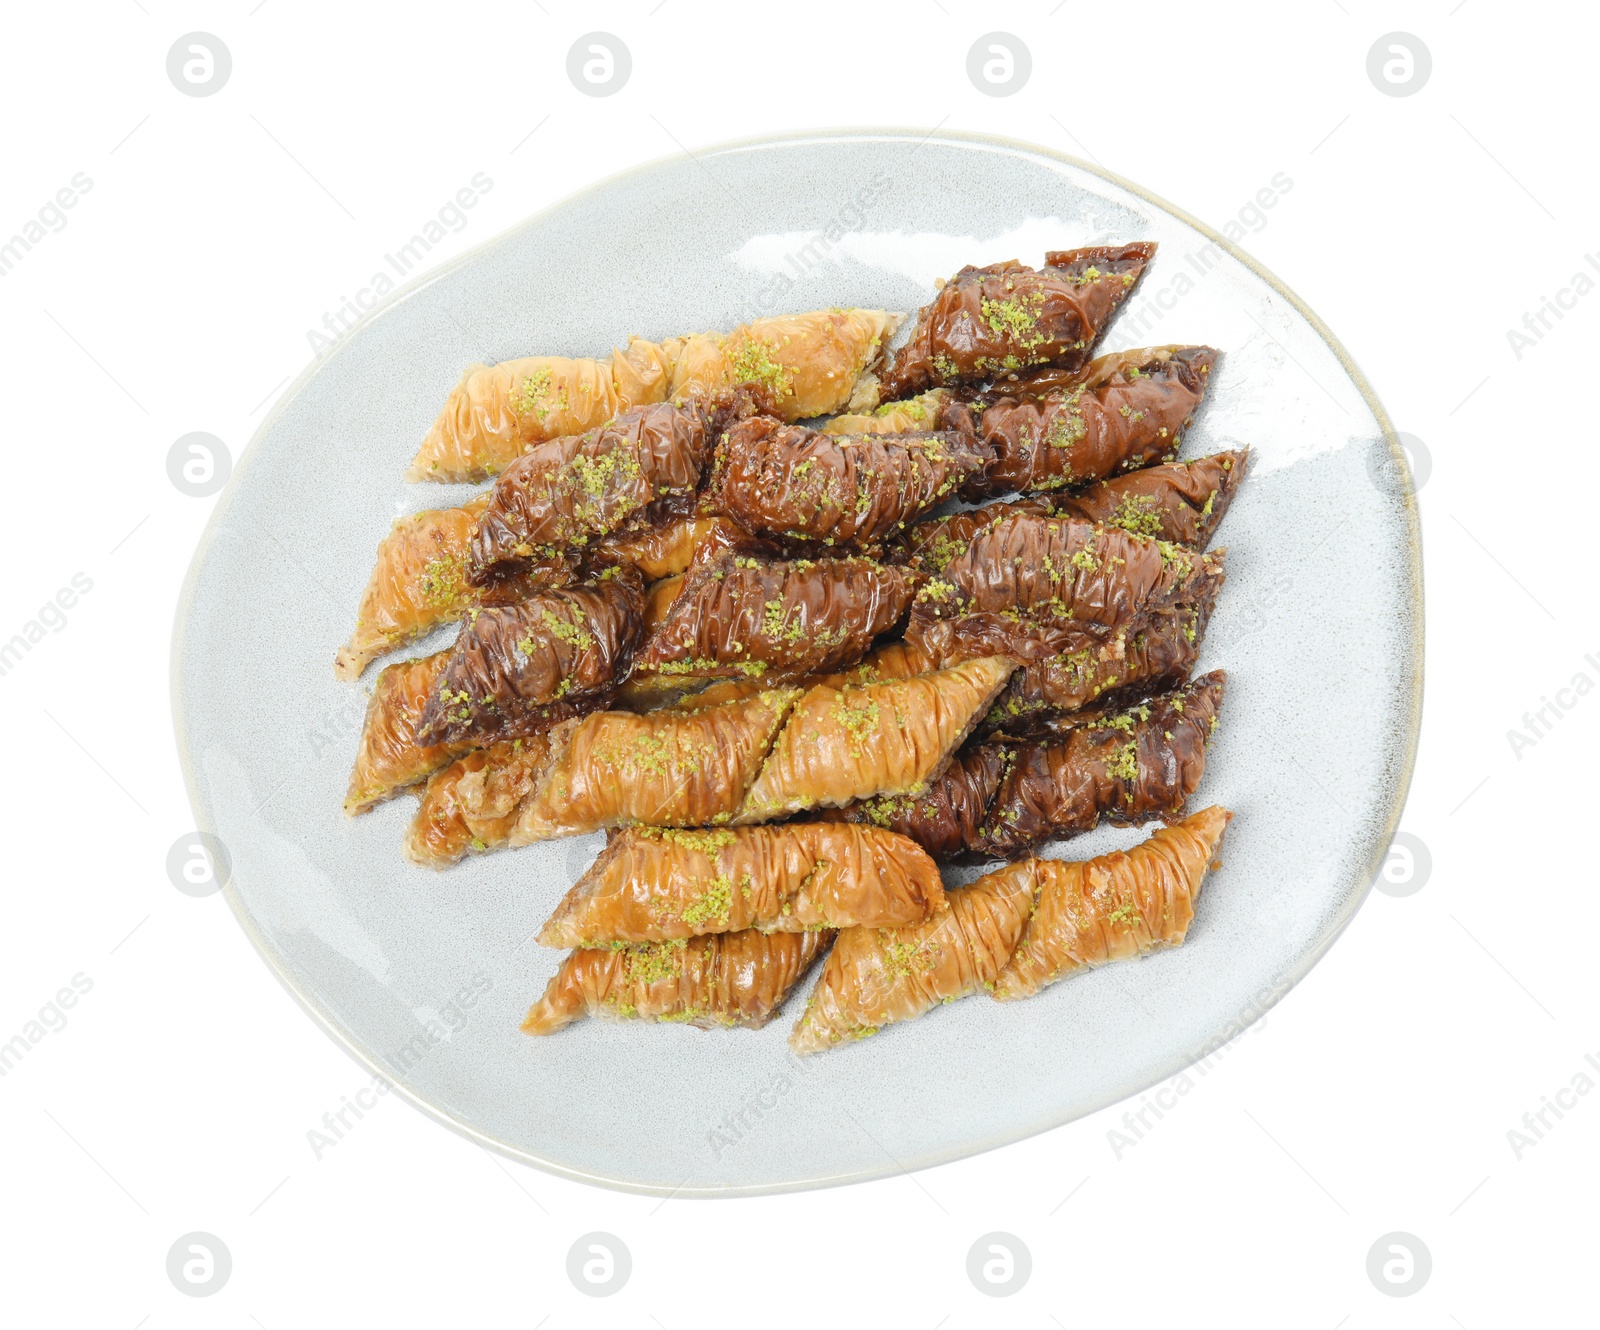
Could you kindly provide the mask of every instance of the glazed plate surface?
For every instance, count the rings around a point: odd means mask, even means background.
[[[221,497],[180,601],[173,668],[178,737],[199,829],[219,837],[232,863],[225,897],[270,967],[329,1033],[426,1111],[484,1144],[557,1173],[630,1189],[684,1195],[762,1192],[865,1179],[962,1157],[1066,1122],[1164,1080],[1250,1024],[1316,962],[1360,904],[1392,836],[1411,772],[1421,699],[1421,567],[1414,494],[1383,409],[1327,330],[1274,279],[1181,212],[1080,162],[999,140],[882,130],[749,143],[644,167],[604,183],[488,242],[378,311],[300,379],[266,420]],[[1141,239],[1162,247],[1103,347],[1207,342],[1225,353],[1182,456],[1249,444],[1255,462],[1215,541],[1228,549],[1228,576],[1198,668],[1229,671],[1229,691],[1195,807],[1222,802],[1237,814],[1182,949],[1075,977],[1022,1004],[970,999],[848,1047],[797,1063],[784,1041],[815,971],[765,1030],[726,1032],[587,1020],[545,1040],[522,1036],[517,1025],[560,961],[531,936],[600,846],[598,835],[483,856],[439,875],[406,862],[400,843],[416,802],[404,795],[353,821],[339,809],[375,665],[358,684],[336,682],[331,660],[350,629],[377,543],[398,514],[465,501],[472,488],[405,484],[401,472],[465,365],[536,353],[602,356],[627,338],[727,327],[757,315],[849,304],[914,312],[958,266],[1014,258],[1037,265],[1045,250]],[[1106,828],[1048,851],[1075,859],[1136,843],[1144,833]],[[439,649],[447,632],[404,654]]]

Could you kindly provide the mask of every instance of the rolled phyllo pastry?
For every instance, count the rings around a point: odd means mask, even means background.
[[[470,586],[485,586],[546,560],[583,555],[608,537],[633,535],[683,516],[699,488],[713,443],[707,415],[697,407],[659,404],[626,412],[610,423],[583,434],[552,439],[520,457],[498,478],[470,542],[465,577]]]
[[[1235,450],[1183,462],[1158,465],[1092,484],[1079,491],[999,501],[918,522],[907,528],[896,545],[895,556],[936,575],[967,550],[975,535],[1015,514],[1074,519],[1118,528],[1132,534],[1203,550],[1209,545],[1241,482],[1248,463],[1249,450]]]
[[[984,735],[998,730],[1012,736],[1026,735],[1049,725],[1056,716],[1069,723],[1071,714],[1094,704],[1104,705],[1177,687],[1187,678],[1196,663],[1223,578],[1220,564],[1208,559],[1190,594],[1174,605],[1144,616],[1103,645],[1066,652],[1041,660],[1027,662],[1013,675],[980,729]]]
[[[940,429],[943,410],[956,399],[952,389],[937,388],[911,398],[885,402],[869,412],[840,414],[823,423],[823,432],[832,435],[850,435],[928,431]]]
[[[1203,550],[1209,545],[1243,478],[1248,464],[1248,449],[1223,452],[1190,461],[1162,464],[1096,483],[1080,491],[1058,497],[1055,504],[1058,515],[1115,527],[1133,534]]]
[[[729,820],[756,778],[779,731],[801,693],[798,689],[775,689],[741,700],[696,711],[657,710],[643,715],[616,711],[600,712],[560,728],[554,736],[555,759],[525,802],[511,840],[514,845],[636,824],[691,828]]]
[[[943,772],[922,792],[874,798],[822,813],[821,817],[877,826],[894,832],[920,845],[933,858],[944,861],[973,857],[973,847],[982,845],[982,835],[1002,779],[1013,758],[1013,749],[999,743],[972,744],[957,753]]]
[[[358,611],[357,627],[335,658],[335,676],[354,680],[376,656],[403,646],[464,615],[469,609],[513,603],[547,586],[563,585],[581,576],[580,561],[597,568],[623,563],[637,567],[647,580],[664,579],[687,570],[696,544],[713,534],[714,519],[678,518],[623,535],[613,535],[594,545],[530,563],[523,574],[480,587],[467,583],[466,572],[469,545],[491,497],[485,494],[460,507],[424,511],[398,520],[382,542]]]
[[[746,930],[657,943],[625,944],[617,948],[575,950],[566,957],[541,998],[530,1010],[521,1027],[528,1035],[547,1035],[584,1016],[680,1023],[707,1028],[766,1025],[795,983],[835,937],[831,930],[779,933]]]
[[[679,830],[641,826],[618,832],[545,923],[537,939],[549,947],[595,947],[620,942],[653,942],[754,928],[769,932],[791,932],[865,924],[891,926],[918,922],[942,906],[943,891],[937,866],[916,843],[878,828],[819,822],[762,827]]]
[[[1215,806],[1156,832],[1139,846],[1082,862],[1029,858],[946,894],[949,909],[917,926],[893,929],[843,929],[788,1042],[797,1053],[809,1054],[878,1032],[886,1025],[917,1017],[937,1005],[984,990],[1001,1002],[1029,996],[1079,970],[1182,945],[1192,921],[1194,906],[1232,814]]]
[[[968,886],[946,891],[947,909],[919,924],[891,929],[852,928],[841,931],[789,1039],[790,1048],[802,1056],[877,1033],[885,1026],[915,1018],[935,1006],[980,991],[990,991],[1022,935],[1033,904],[1032,880],[1021,875],[994,873]]]
[[[1225,676],[1219,671],[1119,712],[1100,712],[1064,717],[1046,738],[1021,744],[990,742],[969,746],[918,795],[867,799],[844,808],[832,816],[881,827],[911,838],[939,860],[1018,857],[1046,840],[1080,835],[1106,820],[1129,823],[1179,815],[1204,774],[1207,742],[1214,728],[1225,689]]]
[[[908,679],[931,673],[940,668],[940,664],[931,657],[906,641],[897,640],[884,643],[877,647],[861,661],[848,669],[817,679],[816,683],[828,683],[837,687],[854,686]]]
[[[757,415],[729,427],[718,447],[704,505],[733,519],[752,535],[832,547],[865,547],[887,539],[960,490],[990,462],[989,448],[973,436],[954,433],[914,433],[837,436]]]
[[[938,386],[980,382],[1040,365],[1075,370],[1088,361],[1115,314],[1155,253],[1155,243],[1138,242],[1126,245],[1048,252],[1043,267],[1034,270],[1014,260],[982,267],[965,267],[943,285],[936,297],[919,312],[909,340],[896,353],[881,382],[884,399],[906,398]]]
[[[548,730],[468,752],[429,778],[403,843],[406,856],[418,865],[442,869],[470,854],[483,854],[507,846],[522,803],[549,763],[551,738]]]
[[[582,702],[604,706],[627,675],[643,633],[644,593],[638,570],[617,565],[591,583],[537,593],[513,606],[470,611],[419,719],[416,736],[420,744],[472,742],[480,745],[523,734],[548,724],[552,706]]]
[[[496,474],[539,442],[594,429],[629,409],[674,400],[702,399],[742,388],[754,393],[764,408],[788,420],[832,413],[848,405],[861,375],[880,358],[883,341],[899,322],[899,316],[877,310],[823,310],[757,320],[726,335],[711,333],[653,343],[637,338],[605,360],[535,356],[467,369],[406,472],[407,480],[474,481]]]
[[[411,481],[469,482],[493,476],[533,446],[548,439],[583,432],[600,425],[628,408],[665,400],[671,368],[658,345],[634,338],[625,350],[617,350],[606,360],[539,355],[467,368],[404,474]]]
[[[969,848],[976,854],[1010,858],[1028,853],[1044,841],[1082,834],[1104,820],[1129,824],[1179,815],[1205,772],[1207,743],[1216,725],[1226,686],[1225,673],[1215,670],[1170,693],[1163,694],[1118,713],[1084,718],[1063,737],[1018,746],[1014,751],[977,842]]]
[[[1015,666],[1000,658],[984,658],[908,679],[841,688],[824,685],[811,688],[798,702],[733,819],[736,824],[764,822],[813,808],[839,807],[861,798],[914,793],[926,789],[986,712]]]
[[[743,677],[774,680],[839,669],[859,661],[877,637],[894,627],[904,616],[922,576],[913,569],[887,566],[865,558],[775,560],[731,549],[703,560],[693,567],[637,658],[639,673],[718,678]]]
[[[677,574],[652,583],[646,588],[643,621],[646,635],[655,631],[664,621],[683,588],[684,574]]]
[[[379,673],[365,714],[356,757],[343,807],[347,815],[359,814],[401,790],[421,782],[472,746],[471,742],[425,746],[418,743],[414,734],[423,710],[448,659],[448,651],[388,666]]]
[[[661,343],[673,366],[668,393],[669,400],[710,400],[736,391],[748,393],[764,413],[789,421],[832,414],[846,408],[861,389],[863,376],[880,363],[884,344],[903,320],[900,314],[865,309],[836,309],[765,317],[741,326],[729,334],[707,333]]]
[[[1142,615],[1176,604],[1209,568],[1214,570],[1221,560],[1174,545],[1083,521],[1017,513],[980,530],[940,574],[924,584],[915,600],[906,633],[906,640],[937,659],[957,659],[969,654],[1006,653],[1022,660],[1042,659],[1101,641]]]
[[[1231,813],[1215,805],[1194,814],[1176,825],[1157,829],[1149,839],[1125,852],[1114,852],[1082,863],[1036,858],[1002,871],[1034,874],[1034,906],[1015,949],[995,980],[991,995],[1002,1002],[1027,997],[1078,971],[1183,944],[1207,873],[1213,865]]]
[[[687,572],[697,546],[714,535],[717,519],[687,517],[674,519],[633,532],[611,536],[602,541],[596,553],[596,560],[602,564],[623,563],[637,567],[647,582],[664,579]]]
[[[571,574],[564,562],[534,569],[531,563],[526,575],[490,588],[473,587],[466,580],[467,547],[489,500],[486,494],[459,508],[429,510],[398,519],[380,544],[374,566],[360,603],[355,630],[335,658],[335,675],[342,679],[356,679],[374,658],[415,641],[440,626],[459,619],[470,608],[516,600],[540,584],[570,581]]]
[[[890,557],[902,558],[927,573],[940,574],[954,559],[966,553],[976,535],[1010,517],[1025,514],[1043,517],[1058,516],[1055,498],[1044,496],[1033,496],[1011,501],[993,501],[984,505],[924,519],[909,526],[895,543]]]
[[[968,498],[1008,491],[1049,491],[1090,482],[1176,458],[1181,439],[1206,391],[1218,353],[1209,347],[1164,347],[1112,354],[1099,359],[1075,376],[1049,371],[998,386],[970,408],[953,408],[943,413],[944,426],[972,429],[995,453],[995,463],[966,487]]]
[[[941,665],[903,641],[896,640],[883,643],[856,664],[845,669],[806,677],[795,681],[797,687],[827,686],[842,688],[907,679],[936,671]],[[659,704],[685,710],[697,710],[754,695],[770,686],[760,680],[744,678],[717,681],[698,689],[667,698]]]

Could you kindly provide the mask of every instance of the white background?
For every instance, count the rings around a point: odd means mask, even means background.
[[[914,0],[796,5],[486,3],[334,6],[304,0],[8,2],[0,46],[0,241],[82,171],[93,187],[0,281],[7,502],[0,640],[19,630],[77,572],[94,586],[1,682],[8,836],[0,952],[0,1042],[21,1031],[75,974],[93,987],[0,1081],[0,1322],[22,1326],[660,1325],[1142,1325],[1492,1327],[1595,1323],[1593,1177],[1600,1154],[1600,1094],[1580,1095],[1520,1157],[1508,1135],[1598,1057],[1595,864],[1587,842],[1600,700],[1579,692],[1520,753],[1507,735],[1580,673],[1599,683],[1589,393],[1600,300],[1587,292],[1519,358],[1506,335],[1600,250],[1588,141],[1599,22],[1588,8],[1474,1],[1090,5]],[[238,456],[278,392],[313,358],[307,334],[478,171],[494,188],[429,260],[445,260],[611,171],[734,137],[817,126],[883,125],[994,131],[1099,161],[1221,228],[1279,171],[1294,187],[1242,243],[1325,318],[1433,464],[1422,493],[1428,604],[1427,720],[1403,828],[1431,851],[1432,875],[1408,897],[1374,893],[1326,959],[1131,1149],[1110,1144],[1127,1105],[958,1165],[841,1190],[724,1203],[627,1197],[506,1163],[388,1098],[318,1160],[306,1135],[369,1078],[304,1015],[255,955],[220,899],[179,895],[163,867],[169,845],[192,827],[173,742],[166,679],[174,599],[213,499],[185,497],[168,482],[164,458],[178,435],[210,430]],[[564,74],[567,48],[594,28],[620,35],[634,57],[630,83],[610,98],[580,96]],[[568,1247],[591,1229],[616,1234],[632,1252],[632,1279],[614,1298],[583,1298],[564,1273]],[[165,75],[168,47],[194,29],[218,34],[232,51],[232,78],[215,97],[182,97]],[[232,1279],[211,1298],[183,1297],[165,1274],[168,1247],[193,1229],[218,1235],[233,1253]],[[1033,1253],[1032,1280],[1004,1301],[980,1295],[965,1273],[968,1248],[993,1229],[1017,1235]],[[1034,72],[1015,96],[981,96],[964,72],[970,46],[996,28],[1028,44]],[[1432,1279],[1413,1297],[1385,1297],[1365,1273],[1374,1240],[1400,1229],[1432,1251]],[[1382,96],[1365,72],[1369,47],[1396,29],[1422,38],[1434,71],[1415,96]]]

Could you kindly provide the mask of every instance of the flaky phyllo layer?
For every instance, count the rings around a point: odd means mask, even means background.
[[[1019,862],[946,894],[947,909],[917,925],[884,929],[852,927],[842,930],[789,1041],[803,1055],[874,1034],[887,1025],[914,1018],[943,1003],[983,991],[1001,1002],[1027,997],[1080,970],[1182,945],[1205,877],[1214,862],[1230,813],[1214,806],[1158,831],[1137,847],[1081,862],[1034,858]]]
[[[879,310],[819,310],[759,319],[725,334],[707,333],[650,342],[636,337],[605,360],[536,356],[468,368],[426,436],[407,473],[408,480],[477,481],[497,473],[538,443],[591,430],[632,408],[670,402],[705,401],[732,390],[749,390],[763,409],[786,421],[839,412],[849,403],[861,377],[880,360],[884,343],[901,318]]]
[[[459,621],[451,647],[377,672],[345,808],[354,815],[407,788],[420,796],[403,848],[413,862],[435,868],[501,849],[603,831],[608,844],[542,924],[540,943],[570,949],[522,1028],[543,1036],[587,1015],[725,1027],[766,1023],[814,962],[828,958],[790,1041],[802,1053],[853,1040],[972,992],[1020,999],[1081,969],[1181,944],[1229,815],[1217,807],[1183,818],[1202,778],[1227,683],[1220,669],[1191,679],[1225,579],[1225,551],[1208,549],[1250,463],[1245,447],[1185,461],[1177,455],[1224,361],[1199,344],[1095,353],[1156,253],[1152,243],[1050,251],[1037,269],[1014,261],[962,269],[940,286],[893,350],[898,314],[839,308],[759,319],[729,331],[630,343],[604,360],[535,355],[466,371],[407,471],[409,480],[494,482],[465,504],[401,517],[384,539],[336,674],[351,680],[380,657]],[[1104,822],[1169,824],[1131,851],[1078,863],[1029,856]],[[945,891],[939,862],[1012,861],[971,886]]]

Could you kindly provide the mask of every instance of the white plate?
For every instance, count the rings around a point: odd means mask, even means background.
[[[1420,540],[1409,476],[1383,409],[1330,333],[1277,281],[1202,225],[1132,185],[1038,148],[978,137],[861,131],[743,144],[640,168],[598,186],[476,249],[376,313],[297,383],[262,426],[220,500],[180,601],[173,668],[178,735],[199,829],[220,837],[232,861],[226,898],[265,959],[308,1011],[354,1055],[443,1122],[514,1157],[569,1176],[650,1192],[745,1194],[858,1180],[959,1158],[1069,1121],[1169,1077],[1254,1020],[1314,964],[1360,905],[1392,835],[1410,776],[1421,704]],[[1106,347],[1204,341],[1226,353],[1184,456],[1248,442],[1256,461],[1217,538],[1229,548],[1228,577],[1199,668],[1226,667],[1231,687],[1195,807],[1221,801],[1237,813],[1183,949],[1075,978],[1022,1005],[968,999],[865,1042],[796,1063],[784,1042],[804,989],[766,1030],[727,1032],[589,1021],[536,1041],[517,1026],[560,960],[529,937],[598,847],[598,836],[490,855],[438,875],[405,862],[399,845],[415,801],[403,796],[354,821],[339,811],[368,685],[335,682],[330,663],[349,629],[378,541],[397,514],[464,500],[467,488],[405,485],[399,475],[465,365],[537,352],[601,355],[626,337],[728,327],[755,314],[850,304],[913,311],[962,263],[1041,259],[1044,249],[1153,238],[1162,246]],[[1080,858],[1138,840],[1141,833],[1103,829],[1055,851]]]

